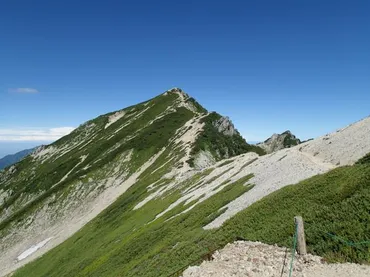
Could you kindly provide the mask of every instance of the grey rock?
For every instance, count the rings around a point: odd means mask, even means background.
[[[285,148],[289,148],[293,146],[295,146],[301,143],[301,140],[299,139],[288,130],[280,134],[274,134],[269,138],[263,142],[256,145],[264,149],[268,154]]]
[[[216,128],[217,128],[219,132],[225,134],[223,135],[232,136],[238,133],[230,119],[227,117],[221,117],[221,118],[213,123]]]

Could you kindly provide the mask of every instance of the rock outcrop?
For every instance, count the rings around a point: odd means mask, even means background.
[[[293,146],[295,146],[301,143],[300,139],[299,139],[288,130],[280,134],[274,134],[269,138],[263,142],[256,145],[267,151],[265,152],[267,153],[271,153],[285,148],[289,148]]]
[[[221,118],[214,122],[213,124],[217,129],[220,133],[222,133],[227,136],[232,136],[238,134],[237,131],[234,126],[230,119],[227,117],[221,117]]]

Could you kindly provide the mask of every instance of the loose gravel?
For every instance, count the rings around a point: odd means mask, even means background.
[[[291,249],[284,248],[265,244],[259,242],[238,241],[227,245],[221,250],[215,252],[211,261],[205,261],[199,266],[194,266],[190,267],[183,273],[183,277],[251,277],[285,277],[289,276],[291,257]],[[300,256],[296,254],[293,264],[292,277],[368,277],[370,276],[370,266],[346,263],[344,264],[328,264],[324,262],[323,258],[309,254],[304,256]]]

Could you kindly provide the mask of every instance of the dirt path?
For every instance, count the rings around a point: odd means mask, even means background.
[[[307,158],[313,163],[319,166],[330,170],[335,168],[335,165],[332,164],[327,162],[324,162],[320,159],[309,153],[300,151],[298,152],[303,155],[303,156]]]
[[[231,244],[226,245],[224,249],[216,252],[213,256],[213,260],[204,262],[199,266],[190,267],[183,273],[183,277],[243,277],[288,277],[289,273],[291,258],[291,250],[288,249],[255,242],[238,241]],[[323,262],[321,257],[310,255],[302,257],[297,256],[293,263],[292,277],[370,277],[370,266],[354,264],[327,264]]]

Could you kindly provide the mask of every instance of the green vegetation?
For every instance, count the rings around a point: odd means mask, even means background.
[[[140,200],[145,188],[151,181],[147,179],[134,186],[117,201],[74,236],[39,259],[16,272],[15,276],[165,276],[185,266],[191,261],[203,256],[211,250],[217,249],[238,238],[261,241],[290,247],[294,229],[293,216],[302,215],[306,224],[306,236],[309,252],[324,256],[328,261],[370,262],[370,250],[368,244],[350,246],[332,238],[328,233],[356,242],[370,240],[370,177],[370,165],[357,165],[349,167],[341,167],[326,174],[315,176],[296,185],[291,185],[271,194],[230,219],[220,229],[205,231],[201,227],[210,222],[224,211],[223,206],[234,198],[248,190],[252,186],[243,186],[251,176],[239,180],[235,183],[229,185],[220,192],[197,206],[190,212],[175,217],[166,222],[164,221],[175,214],[169,213],[147,225],[156,215],[180,196],[176,194],[168,195],[160,201],[153,200],[137,211],[132,211],[132,207]],[[183,206],[175,212],[179,212],[187,207]]]
[[[167,207],[180,196],[176,193],[168,195],[160,201],[153,200],[149,202],[140,209],[133,211],[133,207],[143,196],[145,188],[153,181],[150,175],[131,188],[106,210],[67,241],[55,248],[39,259],[16,272],[15,276],[165,276],[200,256],[206,254],[213,246],[205,240],[207,233],[202,227],[210,222],[222,212],[221,208],[232,200],[251,189],[239,182],[231,184],[212,197],[196,206],[192,211],[170,219],[174,215],[174,211],[169,213],[151,223],[146,224],[154,219],[156,215]],[[179,213],[190,205],[180,207],[175,213]]]
[[[233,217],[218,229],[205,231],[203,227],[225,212],[228,203],[253,188],[253,184],[248,183],[252,175],[245,176],[234,182],[227,180],[215,187],[219,192],[203,202],[196,205],[190,212],[182,213],[197,202],[203,195],[188,203],[184,201],[156,220],[156,216],[182,197],[182,192],[192,190],[201,185],[207,185],[204,180],[215,168],[210,168],[192,176],[157,198],[150,201],[138,210],[132,210],[136,205],[148,197],[151,193],[171,183],[173,179],[161,179],[184,155],[181,145],[177,145],[173,139],[178,129],[196,115],[184,107],[177,108],[175,112],[168,108],[176,102],[179,96],[175,93],[167,93],[135,106],[124,109],[125,115],[107,128],[109,114],[101,116],[82,125],[72,133],[53,144],[49,150],[57,151],[43,162],[29,157],[16,164],[14,173],[0,171],[0,188],[12,193],[0,207],[0,212],[12,208],[13,215],[0,223],[0,237],[26,221],[27,217],[46,204],[51,207],[58,205],[58,197],[64,198],[70,195],[77,183],[82,182],[85,189],[103,189],[101,181],[110,176],[117,167],[123,172],[132,173],[138,170],[147,160],[163,150],[162,154],[140,176],[138,181],[105,210],[73,236],[40,258],[17,271],[13,276],[149,276],[167,276],[213,250],[220,248],[238,238],[290,246],[294,230],[293,219],[294,215],[302,215],[306,223],[306,234],[309,251],[323,256],[330,261],[370,262],[369,244],[352,246],[333,239],[333,234],[354,242],[370,240],[370,155],[365,156],[355,166],[338,168],[326,174],[315,176],[296,185],[288,186],[266,197]],[[230,137],[218,132],[213,123],[222,117],[215,112],[203,118],[204,131],[198,138],[192,153],[193,158],[200,150],[208,150],[217,160],[251,151],[261,155],[265,152],[259,147],[247,144],[239,134]],[[195,100],[189,100],[200,114],[206,111]],[[47,202],[53,194],[57,196],[53,202]],[[241,170],[256,160],[254,159],[242,166]],[[219,175],[212,178],[207,182],[217,181]],[[132,153],[131,159],[125,158]],[[230,162],[225,161],[222,166]]]
[[[222,117],[220,115],[214,112],[213,112],[208,115],[201,120],[205,124],[202,133],[198,137],[192,150],[191,154],[192,158],[187,162],[192,166],[194,166],[194,156],[202,150],[205,151],[209,151],[217,161],[221,160],[225,158],[231,157],[242,154],[248,152],[255,152],[260,155],[266,154],[264,150],[257,146],[253,145],[249,145],[238,133],[232,136],[228,136],[222,133],[221,134],[213,124]]]
[[[215,176],[214,176],[205,182],[204,184],[209,184],[213,182],[225,174],[233,169],[234,168],[230,167],[219,174]]]
[[[233,160],[226,160],[226,161],[221,163],[221,164],[218,165],[218,167],[222,167],[229,164],[233,162]]]
[[[207,113],[207,110],[198,103],[194,98],[191,97],[187,99],[186,102],[188,102],[192,104],[193,104],[193,105],[197,110],[200,113]]]
[[[168,145],[169,141],[174,135],[177,129],[181,127],[194,116],[193,112],[183,107],[178,108],[175,112],[169,113],[148,125],[179,97],[175,94],[169,94],[165,96],[161,95],[151,100],[151,105],[145,106],[141,104],[124,109],[129,113],[142,113],[140,117],[132,121],[123,128],[118,129],[127,118],[122,118],[106,129],[104,127],[108,121],[107,115],[103,115],[82,125],[71,133],[48,147],[58,149],[65,147],[69,149],[68,154],[60,155],[43,163],[36,161],[30,156],[15,165],[16,170],[11,179],[0,182],[0,189],[11,190],[11,195],[0,206],[0,213],[11,206],[15,208],[13,214],[6,219],[0,222],[0,235],[10,223],[19,221],[28,214],[44,204],[47,198],[53,194],[63,191],[68,191],[73,182],[85,176],[93,175],[125,152],[133,150],[133,157],[129,165],[128,172],[133,173],[152,156],[164,147]],[[31,201],[27,200],[27,204],[15,206],[26,195],[34,197]],[[91,143],[81,144],[90,139],[91,133],[95,136]],[[94,176],[95,181],[105,178],[104,174],[100,176]],[[81,156],[88,156],[82,163]],[[134,134],[135,139],[127,139]]]
[[[298,139],[294,136],[288,131],[285,132],[281,134],[284,135],[286,135],[283,142],[284,148],[288,148],[294,146],[295,146],[301,143],[299,139]]]
[[[248,166],[254,162],[258,160],[258,158],[255,158],[245,163],[240,169],[240,171],[241,171]]]
[[[230,238],[236,235],[251,240],[259,240],[269,243],[276,243],[280,245],[291,246],[291,236],[294,230],[293,219],[294,215],[302,215],[306,223],[306,237],[309,251],[326,257],[330,261],[370,262],[369,245],[362,245],[358,247],[349,246],[332,239],[327,233],[331,233],[355,242],[370,239],[370,216],[369,212],[370,208],[370,166],[354,166],[338,168],[326,174],[313,177],[298,184],[286,187],[262,199],[227,222],[219,231]]]
[[[96,233],[99,238],[103,231],[107,231],[106,242],[108,253],[96,252],[86,261],[83,253],[87,249],[79,243],[81,253],[76,256],[78,267],[68,264],[71,269],[67,275],[74,271],[95,272],[95,266],[105,259],[105,256],[113,257],[109,253],[119,247],[131,249],[134,238],[141,236],[146,224],[153,220],[156,215],[182,196],[175,188],[166,193],[160,203],[151,200],[143,209],[133,212],[131,208],[150,195],[147,188],[169,171],[173,164],[167,162],[171,157],[175,165],[185,154],[182,148],[173,141],[176,131],[196,115],[184,107],[178,107],[174,110],[169,108],[180,99],[178,93],[169,93],[154,98],[149,101],[119,111],[124,115],[106,128],[110,116],[117,112],[100,116],[83,124],[71,133],[45,148],[47,154],[37,159],[29,157],[16,165],[14,173],[0,172],[0,189],[12,192],[0,206],[0,211],[11,210],[10,216],[0,222],[0,236],[4,236],[27,223],[27,218],[34,216],[41,207],[48,207],[53,219],[57,221],[66,204],[64,200],[72,197],[75,202],[82,201],[76,196],[77,189],[83,193],[95,190],[103,191],[106,178],[117,175],[116,168],[121,173],[134,173],[149,159],[161,150],[165,150],[140,178],[134,189],[127,193],[111,206],[109,214],[105,213],[95,222],[101,222],[103,217],[110,222],[105,229],[100,226]],[[250,188],[235,183],[233,187],[227,186],[220,192],[221,196],[204,211],[207,215],[197,217],[198,223],[187,222],[190,228],[199,228],[199,234],[203,234],[202,225],[216,217],[223,211],[222,206]],[[197,174],[187,182],[180,184],[179,188],[192,189],[207,175],[214,169],[210,169]],[[161,222],[185,210],[196,202],[186,204],[182,203],[157,221]],[[246,143],[235,139],[235,145],[229,144],[224,137],[229,153],[239,154],[240,143]],[[118,233],[109,231],[117,228],[122,232],[118,235],[125,236],[123,244],[112,245],[112,240]],[[185,100],[190,103],[197,113],[206,113],[205,109],[191,97]],[[155,191],[173,180],[167,179],[154,186]],[[216,154],[224,150],[209,142]],[[89,245],[94,248],[101,244],[95,239]],[[181,229],[168,231],[181,234]],[[128,254],[122,261],[132,260]],[[159,249],[163,242],[158,241]],[[152,226],[159,227],[155,221]],[[82,256],[84,261],[78,261]],[[206,137],[202,140],[206,144]]]
[[[14,154],[8,155],[2,158],[0,158],[0,171],[3,169],[8,167],[18,162],[25,157],[34,151],[37,148],[31,148],[33,149],[29,149],[23,150]]]
[[[369,153],[363,157],[358,161],[357,160],[356,164],[370,164],[370,153]]]
[[[271,194],[230,219],[219,229],[206,231],[201,228],[225,210],[220,208],[253,186],[243,186],[251,176],[247,176],[235,183],[229,185],[220,192],[197,206],[190,212],[178,216],[165,223],[164,221],[175,214],[169,213],[147,225],[155,216],[177,198],[177,194],[169,195],[160,201],[153,200],[137,211],[132,211],[132,207],[140,197],[138,191],[143,191],[148,181],[142,181],[133,187],[104,212],[66,242],[52,250],[46,255],[16,272],[16,276],[165,276],[185,266],[191,261],[203,256],[211,250],[217,249],[238,238],[261,241],[290,247],[294,229],[293,216],[302,215],[306,224],[306,236],[309,252],[324,256],[328,261],[370,262],[370,251],[369,244],[362,244],[354,247],[333,239],[328,233],[356,242],[370,240],[370,177],[370,165],[356,165],[349,167],[341,167],[326,174],[315,176],[296,185],[291,185]],[[179,212],[187,207],[183,206],[175,212]]]

